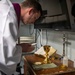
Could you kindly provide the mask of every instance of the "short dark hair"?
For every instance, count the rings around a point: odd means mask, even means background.
[[[71,11],[72,16],[74,16],[75,18],[75,4],[73,4]]]
[[[40,11],[40,12],[42,16],[42,8],[39,2],[35,0],[26,0],[21,3],[22,5],[22,7],[32,7],[38,11]]]

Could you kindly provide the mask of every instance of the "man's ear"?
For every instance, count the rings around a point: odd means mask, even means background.
[[[31,8],[29,10],[29,15],[33,15],[34,14],[34,10],[35,9]]]

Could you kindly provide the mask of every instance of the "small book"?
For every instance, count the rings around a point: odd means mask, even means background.
[[[42,56],[46,57],[46,54],[44,50],[43,45],[41,48],[37,50],[34,54],[38,55],[42,55]],[[49,56],[53,55],[53,54],[58,50],[54,49],[51,45],[50,50],[48,53]]]

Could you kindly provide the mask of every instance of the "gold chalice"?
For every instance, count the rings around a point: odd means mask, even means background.
[[[46,56],[43,62],[41,63],[46,64],[51,63],[50,59],[49,58],[49,54],[48,54],[50,50],[50,46],[49,45],[45,45],[44,47],[43,45],[44,50],[46,54],[45,53]]]

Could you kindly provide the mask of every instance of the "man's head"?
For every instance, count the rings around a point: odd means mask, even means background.
[[[31,24],[35,22],[42,14],[42,9],[40,4],[35,0],[25,0],[25,1],[21,3],[21,20],[22,20],[24,24]]]

